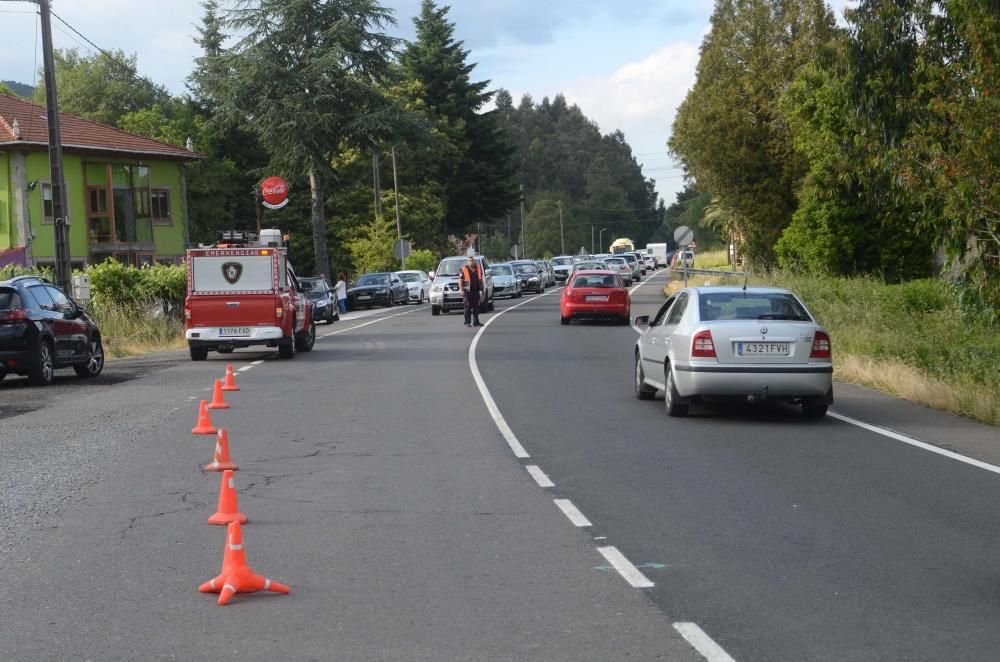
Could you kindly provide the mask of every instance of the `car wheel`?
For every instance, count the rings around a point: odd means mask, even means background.
[[[312,350],[315,342],[316,332],[315,323],[312,321],[306,331],[299,332],[295,337],[295,349],[300,352],[308,352]]]
[[[495,297],[489,300],[488,305],[488,310],[490,311],[494,311],[495,309]]]
[[[431,308],[431,312],[433,316],[437,316],[440,315],[441,311],[441,306],[436,305],[432,305]]]
[[[560,321],[562,325],[569,325],[571,320],[569,317],[560,316]]]
[[[196,346],[189,346],[189,351],[190,357],[192,361],[204,361],[207,357],[208,353],[208,349],[204,347]]]
[[[39,340],[35,360],[29,372],[28,379],[30,384],[44,386],[52,383],[54,375],[54,363],[52,343],[46,339]]]
[[[97,377],[102,372],[104,365],[104,355],[102,343],[100,337],[92,338],[89,344],[87,363],[74,366],[74,370],[79,377],[86,378],[90,378]]]
[[[815,420],[822,419],[827,414],[828,406],[825,402],[819,402],[811,399],[807,399],[802,402],[802,409],[804,417],[811,420]]]
[[[634,389],[636,398],[643,400],[652,400],[655,395],[655,389],[648,386],[645,382],[644,372],[642,367],[639,353],[637,351],[635,359],[635,380]]]
[[[673,372],[668,362],[665,372],[665,396],[664,401],[666,410],[668,415],[674,417],[683,417],[688,415],[688,404],[680,402],[680,397],[676,389],[673,376]]]
[[[296,353],[296,339],[294,331],[293,331],[291,336],[283,338],[283,339],[278,346],[278,354],[280,359],[293,359]],[[293,318],[291,327],[294,329],[296,325],[296,320]]]

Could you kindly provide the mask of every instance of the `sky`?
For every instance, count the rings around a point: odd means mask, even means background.
[[[714,0],[452,0],[450,17],[474,64],[473,80],[491,80],[491,88],[507,88],[517,101],[527,93],[537,102],[563,92],[570,104],[575,104],[606,133],[621,129],[647,176],[655,180],[659,194],[669,205],[683,186],[682,172],[665,150],[675,111],[694,81],[699,45],[707,30]],[[97,46],[137,54],[139,72],[177,94],[184,93],[184,81],[200,51],[191,38],[203,12],[198,0],[52,0],[52,11]],[[0,79],[32,84],[41,58],[35,5],[26,1],[0,0]],[[383,0],[383,5],[393,10],[398,24],[391,32],[407,39],[414,37],[412,18],[419,12],[420,0]],[[95,51],[85,40],[53,18],[53,40],[56,48],[76,47],[87,54]],[[832,1],[837,17],[848,0]]]

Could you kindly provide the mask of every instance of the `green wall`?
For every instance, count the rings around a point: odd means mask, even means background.
[[[84,162],[105,163],[141,164],[150,167],[150,186],[170,188],[172,225],[154,225],[153,230],[157,256],[183,255],[184,251],[183,200],[181,181],[181,165],[173,161],[156,161],[144,159],[113,158],[64,153],[64,171],[68,193],[67,197],[71,221],[70,232],[70,246],[73,259],[84,259],[88,257],[88,246],[85,191],[84,186]],[[54,225],[41,223],[42,215],[41,187],[37,187],[29,196],[30,219],[35,233],[32,253],[36,259],[50,259],[55,257]],[[50,181],[48,152],[31,152],[27,161],[28,180]],[[0,181],[9,182],[9,174]]]
[[[10,185],[9,158],[7,152],[0,152],[0,250],[10,248],[13,244],[12,215],[11,213],[13,202]]]

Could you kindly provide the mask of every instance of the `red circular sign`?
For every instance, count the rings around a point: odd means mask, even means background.
[[[265,202],[271,205],[280,205],[285,202],[288,196],[288,185],[286,181],[275,175],[264,180],[261,185],[261,193]]]

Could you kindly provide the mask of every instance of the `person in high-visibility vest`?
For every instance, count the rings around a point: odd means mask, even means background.
[[[485,289],[485,281],[482,268],[473,257],[469,256],[467,264],[461,271],[459,282],[464,301],[464,320],[465,326],[482,326],[478,317],[481,296]]]

